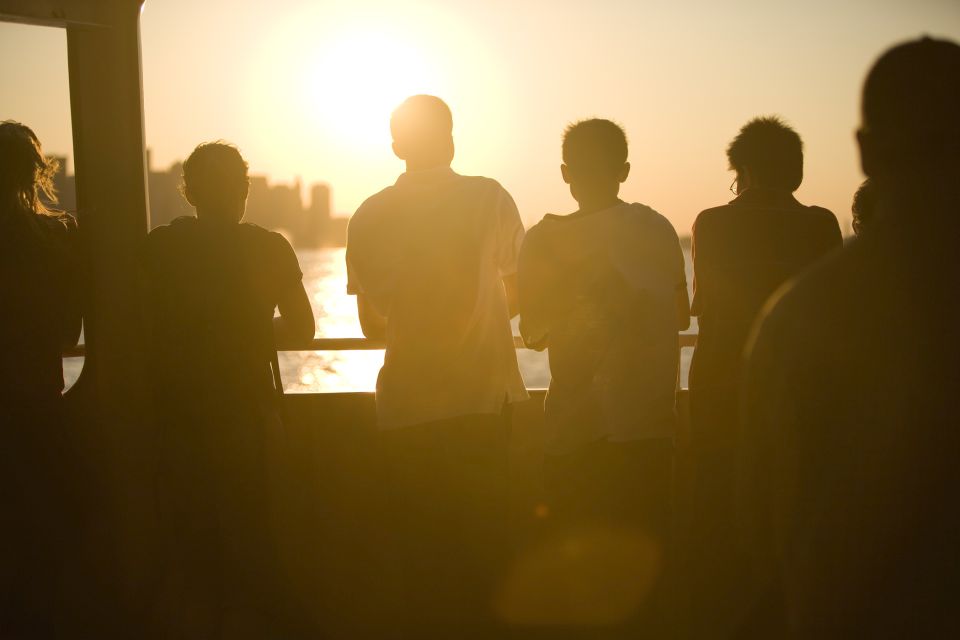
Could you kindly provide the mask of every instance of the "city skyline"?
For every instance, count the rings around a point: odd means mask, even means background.
[[[737,0],[722,4],[693,0],[681,4],[608,0],[591,4],[537,0],[522,3],[415,0],[399,3],[384,0],[164,1],[146,0],[141,20],[146,142],[160,166],[186,156],[198,142],[223,138],[237,144],[255,172],[289,184],[299,174],[307,184],[322,179],[334,186],[333,211],[349,216],[364,199],[394,182],[404,166],[391,152],[388,122],[391,109],[410,93],[434,93],[453,108],[457,172],[494,177],[513,195],[528,228],[548,212],[567,213],[575,206],[559,174],[561,134],[568,123],[591,116],[613,118],[625,127],[630,143],[631,173],[621,197],[653,206],[686,235],[697,212],[732,199],[725,149],[740,127],[752,117],[779,113],[805,140],[805,181],[796,195],[802,202],[829,207],[849,231],[851,197],[862,179],[854,137],[862,78],[876,57],[892,44],[924,34],[960,40],[960,3],[950,0],[862,0],[795,3]],[[0,95],[0,117],[19,119],[36,129],[49,154],[72,154],[64,32],[24,25],[0,25],[0,82],[19,89]]]
[[[331,214],[331,190],[328,184],[319,181],[307,185],[309,197],[306,203],[303,198],[304,186],[298,178],[292,183],[271,181],[270,176],[251,174],[249,195],[243,221],[282,233],[295,248],[345,247],[348,218]],[[150,229],[169,223],[177,217],[194,215],[194,210],[179,191],[182,180],[182,161],[176,160],[165,169],[157,169],[152,166],[152,152],[147,149],[147,180],[150,215]],[[67,171],[69,164],[67,156],[53,156],[60,163],[54,182],[58,198],[55,207],[72,213],[76,213],[75,176]]]

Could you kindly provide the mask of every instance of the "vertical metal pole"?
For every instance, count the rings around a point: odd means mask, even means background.
[[[122,617],[136,616],[150,600],[147,591],[155,581],[157,557],[154,494],[154,441],[145,375],[145,342],[139,257],[149,222],[142,100],[139,19],[142,0],[115,0],[99,3],[103,26],[67,23],[67,35],[78,210],[89,267],[89,303],[85,320],[87,358],[78,388],[90,415],[89,432],[84,434],[95,461],[102,493],[97,533],[103,581],[112,586],[107,596]]]

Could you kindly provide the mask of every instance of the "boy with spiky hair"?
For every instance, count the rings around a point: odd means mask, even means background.
[[[640,529],[659,545],[664,545],[669,519],[669,494],[679,362],[678,332],[689,326],[689,310],[683,255],[676,232],[668,220],[648,206],[621,201],[618,191],[630,172],[626,137],[620,126],[605,119],[589,119],[568,127],[563,138],[561,173],[579,207],[569,215],[548,215],[529,231],[521,252],[519,271],[521,334],[531,348],[548,349],[552,379],[544,407],[547,432],[545,482],[552,512],[562,521],[609,521]]]

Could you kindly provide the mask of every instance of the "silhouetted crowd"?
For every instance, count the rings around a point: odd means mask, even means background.
[[[845,245],[834,213],[796,200],[805,167],[801,137],[778,116],[746,122],[727,148],[734,198],[700,213],[692,228],[693,296],[690,300],[680,237],[669,221],[650,207],[618,197],[631,169],[626,132],[609,119],[574,122],[563,134],[561,174],[577,206],[571,214],[550,214],[526,231],[512,197],[497,181],[453,172],[453,117],[443,100],[423,94],[406,99],[390,117],[394,153],[407,164],[397,182],[367,199],[350,220],[346,256],[347,292],[355,296],[363,334],[386,345],[376,391],[377,453],[383,476],[378,555],[362,568],[374,576],[368,616],[384,621],[373,638],[960,638],[960,521],[955,504],[960,483],[960,420],[957,340],[960,271],[955,253],[960,222],[960,45],[923,37],[882,54],[865,79],[858,141],[865,182],[852,200],[856,237]],[[129,636],[176,638],[298,637],[284,601],[284,573],[272,527],[275,443],[286,422],[277,345],[308,347],[316,326],[296,255],[283,236],[243,222],[249,182],[246,163],[234,145],[201,143],[183,164],[183,195],[197,212],[150,231],[140,250],[149,386],[157,432],[156,512],[165,545],[154,599],[157,624]],[[71,562],[71,541],[85,525],[74,488],[75,465],[61,355],[79,341],[84,306],[101,304],[83,276],[82,223],[52,208],[54,165],[28,126],[0,122],[0,397],[3,558],[0,567],[0,638],[75,637],[66,613],[80,567]],[[511,319],[517,316],[525,347],[548,352],[551,380],[543,405],[542,488],[534,510],[542,525],[521,546],[511,516],[511,418],[530,396],[519,371]],[[693,315],[699,326],[685,403],[679,403],[680,335]]]

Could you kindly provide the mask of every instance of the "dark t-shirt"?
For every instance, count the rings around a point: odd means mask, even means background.
[[[692,242],[694,269],[694,292],[692,314],[698,316],[699,336],[691,367],[690,386],[692,391],[707,387],[735,385],[743,349],[750,327],[766,301],[777,288],[832,250],[842,246],[842,235],[835,216],[824,208],[802,205],[790,193],[763,189],[749,189],[728,204],[701,212],[694,224]]]
[[[149,299],[153,328],[152,370],[158,398],[179,401],[226,399],[232,401],[262,401],[272,394],[272,380],[269,366],[273,356],[272,320],[278,301],[285,290],[298,284],[302,276],[294,250],[281,235],[250,224],[218,224],[203,222],[194,217],[180,217],[168,225],[156,228],[148,236],[145,264],[149,283]]]
[[[791,633],[768,632],[765,637],[830,638],[960,637],[956,600],[960,587],[960,515],[955,502],[960,483],[960,427],[958,344],[951,334],[960,321],[956,296],[960,280],[955,244],[959,228],[955,209],[934,220],[922,211],[906,211],[899,221],[895,215],[816,268],[784,293],[763,319],[746,365],[741,468],[745,545],[755,556],[760,589],[783,593]]]
[[[16,211],[0,211],[0,332],[0,397],[4,403],[58,398],[63,389],[62,352],[64,347],[76,342],[80,330],[79,277],[80,271],[78,237],[76,220],[67,214],[41,215]]]

